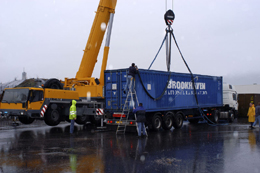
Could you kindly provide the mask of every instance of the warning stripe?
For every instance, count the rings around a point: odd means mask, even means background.
[[[47,105],[44,105],[41,111],[41,112],[40,116],[43,117],[44,117],[44,115],[47,109]]]
[[[167,21],[171,26],[173,22],[173,20],[167,20]]]
[[[96,115],[103,115],[104,114],[103,111],[104,113],[103,109],[99,108],[97,108],[96,111]]]

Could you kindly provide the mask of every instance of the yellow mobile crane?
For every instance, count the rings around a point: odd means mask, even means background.
[[[43,88],[30,87],[10,88],[4,90],[2,99],[0,105],[0,116],[9,116],[18,117],[19,121],[24,124],[31,124],[36,119],[43,119],[47,125],[53,126],[58,125],[61,121],[65,120],[69,121],[69,109],[71,100],[73,99],[77,100],[77,118],[76,122],[79,124],[85,124],[86,121],[90,120],[94,123],[98,123],[100,119],[99,115],[103,115],[103,101],[104,97],[103,93],[104,79],[104,71],[106,68],[113,20],[117,0],[100,0],[92,26],[80,66],[75,78],[69,79],[67,78],[62,82],[56,79],[50,79],[44,83]],[[105,32],[107,27],[107,36],[104,51],[102,65],[99,79],[91,77],[96,63],[98,55]],[[88,101],[86,98],[87,96],[91,97],[92,101]]]

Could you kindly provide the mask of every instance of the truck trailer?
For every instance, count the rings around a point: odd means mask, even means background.
[[[222,77],[202,75],[193,74],[198,103],[197,105],[192,81],[191,74],[139,69],[138,72],[140,74],[135,76],[135,88],[137,99],[133,99],[132,108],[130,104],[130,112],[128,120],[124,121],[120,120],[123,117],[128,117],[126,112],[123,111],[123,107],[125,106],[128,93],[124,93],[124,89],[126,84],[128,69],[120,69],[116,70],[105,70],[105,110],[107,117],[107,128],[112,129],[119,125],[124,124],[129,127],[135,127],[135,117],[130,115],[133,108],[138,106],[136,102],[143,103],[143,106],[146,110],[147,125],[149,129],[158,130],[162,127],[163,129],[168,130],[172,128],[181,128],[184,120],[188,120],[191,123],[198,123],[200,120],[205,119],[211,123],[218,123],[219,119],[225,119],[232,123],[237,115],[238,106],[237,99],[237,94],[233,85],[223,84]]]

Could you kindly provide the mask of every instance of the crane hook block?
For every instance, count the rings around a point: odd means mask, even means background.
[[[175,18],[175,15],[173,11],[171,10],[169,10],[165,13],[164,18],[167,26],[168,25],[172,25],[173,22]]]

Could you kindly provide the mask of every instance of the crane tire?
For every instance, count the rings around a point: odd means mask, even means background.
[[[49,108],[51,109],[47,109],[47,111],[44,117],[44,120],[47,125],[51,126],[55,126],[59,124],[61,120],[61,116],[59,110],[57,109],[53,109]]]
[[[19,121],[23,124],[29,124],[33,123],[35,119],[34,118],[26,117],[19,117]]]
[[[84,125],[88,120],[88,116],[86,115],[82,116],[77,116],[76,120],[75,121],[76,123],[80,125]]]
[[[43,88],[60,89],[63,89],[63,87],[61,83],[58,79],[53,78],[48,80],[47,80],[44,85]]]

